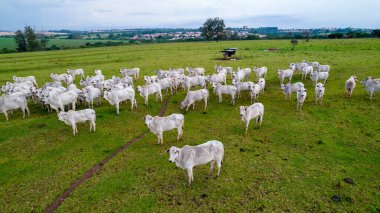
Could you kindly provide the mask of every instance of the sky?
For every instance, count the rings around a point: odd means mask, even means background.
[[[147,28],[199,28],[208,17],[219,17],[223,19],[227,27],[278,27],[282,29],[297,28],[347,27],[360,28],[380,28],[380,0],[374,0],[291,0],[173,0],[0,0],[0,30],[13,31],[20,29],[27,25],[33,26],[37,30],[56,30],[60,29],[81,30],[114,29]]]

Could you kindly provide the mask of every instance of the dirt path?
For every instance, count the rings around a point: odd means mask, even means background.
[[[84,173],[82,177],[78,179],[70,185],[71,186],[60,195],[57,198],[49,207],[45,209],[45,212],[48,213],[54,212],[61,204],[64,200],[66,198],[77,188],[82,184],[88,179],[89,179],[107,163],[107,162],[125,149],[132,144],[138,141],[144,137],[148,132],[149,131],[145,131],[119,148],[113,152],[99,163],[95,165],[86,172]],[[165,113],[170,97],[168,97],[164,102],[160,111],[159,116],[161,116]]]

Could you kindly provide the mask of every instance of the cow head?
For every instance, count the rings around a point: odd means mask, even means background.
[[[304,87],[300,87],[297,92],[297,94],[298,94],[302,97],[306,96],[306,91],[307,91]]]
[[[150,125],[153,119],[154,118],[150,115],[147,115],[144,117],[145,125],[149,128]]]
[[[282,72],[282,70],[280,69],[278,69],[277,72],[278,77],[280,77]]]
[[[245,106],[241,106],[238,108],[240,115],[241,119],[243,120],[246,113],[247,107]]]
[[[179,155],[180,149],[174,146],[172,146],[169,150],[170,157],[169,158],[169,162],[175,162]]]

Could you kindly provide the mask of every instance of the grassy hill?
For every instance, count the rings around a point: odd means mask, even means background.
[[[170,99],[165,115],[182,112],[185,116],[184,139],[176,143],[176,131],[164,132],[164,145],[157,145],[156,137],[150,133],[110,160],[103,169],[73,192],[58,208],[58,212],[98,211],[159,212],[212,212],[252,211],[331,212],[378,212],[380,208],[380,99],[379,94],[370,102],[362,85],[358,84],[351,101],[344,98],[344,82],[352,75],[356,75],[360,81],[367,76],[380,77],[380,39],[364,39],[360,40],[313,40],[309,42],[300,42],[292,52],[289,40],[179,43],[159,44],[96,48],[0,55],[0,86],[12,79],[13,75],[22,76],[35,75],[40,85],[49,80],[50,73],[63,73],[68,68],[83,68],[86,75],[93,75],[94,69],[101,69],[107,78],[118,75],[120,67],[140,67],[142,74],[135,86],[143,84],[142,75],[155,75],[155,70],[182,67],[204,67],[208,74],[213,73],[214,65],[241,67],[268,66],[266,93],[258,99],[265,107],[263,126],[255,130],[252,122],[247,135],[237,109],[241,105],[251,105],[247,93],[233,106],[229,104],[230,98],[225,95],[223,103],[218,103],[217,97],[210,91],[210,102],[207,109],[203,111],[203,103],[198,103],[194,111],[190,110],[186,113],[179,109],[179,105],[186,95],[184,91],[164,97]],[[21,111],[14,111],[8,122],[0,115],[0,208],[5,212],[18,212],[43,211],[76,180],[92,167],[128,141],[147,131],[142,119],[146,114],[157,115],[162,104],[149,97],[149,107],[144,105],[143,99],[137,94],[138,109],[131,111],[130,106],[123,104],[118,117],[115,112],[115,108],[103,100],[102,106],[96,107],[97,119],[97,133],[88,133],[89,124],[78,125],[79,135],[73,138],[70,127],[59,121],[55,112],[49,113],[39,105],[29,103],[31,118],[22,119]],[[285,102],[275,70],[288,67],[289,63],[302,61],[303,59],[331,65],[331,73],[327,84],[323,106],[314,104],[314,90],[309,79],[304,81],[308,95],[302,112],[296,112],[295,100]],[[220,178],[206,178],[210,165],[199,166],[194,169],[194,184],[188,188],[186,172],[169,163],[166,150],[172,146],[196,145],[214,139],[224,142],[225,156]],[[222,61],[220,50],[232,47],[238,48],[236,61]],[[293,77],[292,82],[302,81],[299,73]],[[344,178],[353,179],[353,184],[345,183]],[[279,48],[279,51],[263,51],[269,48]]]

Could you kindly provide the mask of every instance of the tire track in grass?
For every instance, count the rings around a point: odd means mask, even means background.
[[[131,145],[136,142],[142,139],[148,132],[149,131],[145,131],[139,135],[120,147],[105,158],[102,161],[95,165],[86,172],[84,173],[82,177],[73,182],[68,189],[64,191],[61,195],[59,195],[56,199],[49,207],[45,209],[44,213],[50,213],[55,212],[55,211],[68,196],[82,184],[87,180],[91,178],[94,174],[100,170],[103,166],[105,164],[111,159]],[[164,103],[159,113],[159,116],[161,116],[165,113],[170,97],[170,95],[164,102]]]

